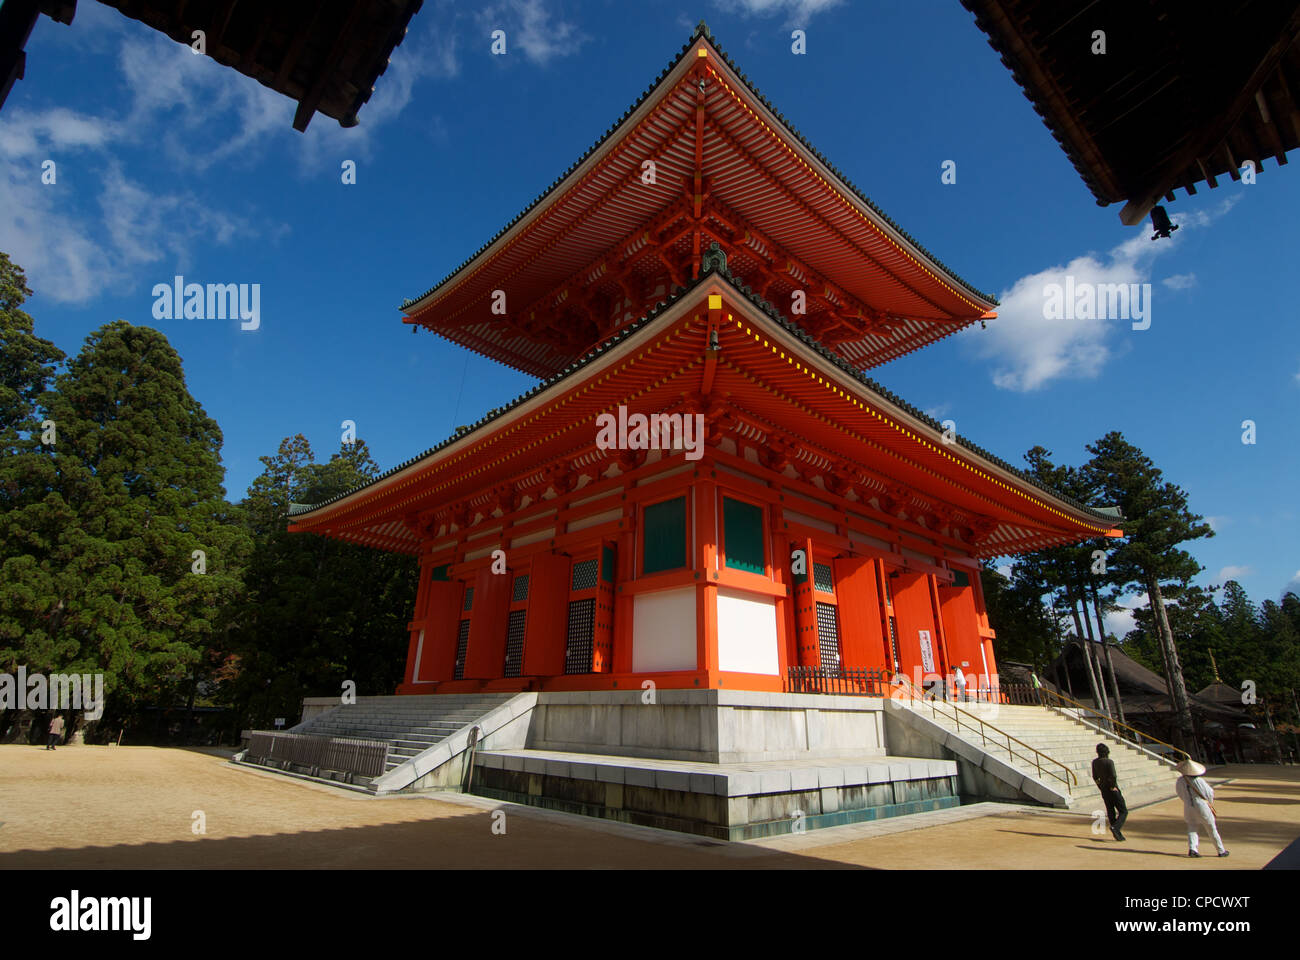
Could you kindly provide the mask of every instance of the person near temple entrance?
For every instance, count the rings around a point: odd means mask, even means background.
[[[967,682],[960,665],[955,665],[954,682],[955,696],[958,701],[964,702],[966,699],[966,690]]]
[[[1184,816],[1188,831],[1190,857],[1199,857],[1199,832],[1206,832],[1213,841],[1221,858],[1229,855],[1219,835],[1213,803],[1213,790],[1203,776],[1207,768],[1190,758],[1186,758],[1174,768],[1180,775],[1175,791],[1184,804]]]
[[[1100,792],[1106,811],[1111,833],[1118,842],[1126,840],[1121,830],[1128,816],[1126,804],[1118,784],[1117,771],[1114,762],[1109,757],[1109,747],[1102,742],[1096,746],[1097,758],[1092,761],[1092,776]]]
[[[1043,706],[1042,684],[1035,671],[1031,671],[1030,675],[1031,683],[1034,693],[1036,699],[1039,704]]]

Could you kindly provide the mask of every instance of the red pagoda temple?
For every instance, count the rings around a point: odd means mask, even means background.
[[[542,380],[533,390],[376,480],[322,504],[294,506],[291,529],[420,557],[420,577],[402,694],[664,688],[787,691],[791,675],[842,676],[855,671],[944,676],[961,666],[972,690],[996,685],[996,666],[979,578],[979,560],[1111,534],[1117,518],[1052,492],[879,387],[862,372],[995,315],[996,301],[965,283],[882,213],[799,135],[749,83],[701,25],[680,55],[608,134],[488,244],[429,291],[403,305],[405,321]]]

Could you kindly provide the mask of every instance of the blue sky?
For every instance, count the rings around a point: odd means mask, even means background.
[[[228,492],[237,500],[283,437],[302,432],[322,457],[337,447],[342,420],[352,419],[384,469],[406,460],[535,382],[399,322],[398,304],[441,279],[540,193],[608,128],[676,55],[701,16],[739,67],[797,128],[885,211],[961,276],[1003,300],[1001,318],[871,372],[883,384],[1018,466],[1026,449],[1042,443],[1064,463],[1086,460],[1085,444],[1116,428],[1150,455],[1219,533],[1192,546],[1209,584],[1238,578],[1257,602],[1300,587],[1296,491],[1300,347],[1292,275],[1300,174],[1267,164],[1252,187],[1228,181],[1168,206],[1181,228],[1171,241],[1149,242],[1150,227],[1123,228],[1114,207],[1101,209],[957,0],[881,3],[757,0],[645,3],[513,0],[466,5],[427,0],[352,131],[318,114],[305,135],[291,130],[294,103],[99,4],[82,3],[70,28],[42,17],[28,45],[27,77],[15,85],[0,120],[0,246],[28,271],[37,331],[73,354],[89,332],[115,317],[160,328],[184,358],[189,388],[224,429]],[[1068,272],[1078,279],[1152,284],[1151,328],[1135,332],[1128,321],[1044,321],[1042,286]],[[178,274],[192,281],[261,284],[261,329],[241,332],[238,321],[153,319],[152,287]],[[507,56],[489,53],[492,30],[506,30]],[[807,30],[807,54],[792,55],[790,32]],[[341,184],[341,163],[356,162],[357,184]],[[1256,421],[1257,443],[1240,442],[1245,419]],[[940,183],[945,160],[956,162],[957,183]],[[41,184],[42,163],[53,159],[58,181]]]

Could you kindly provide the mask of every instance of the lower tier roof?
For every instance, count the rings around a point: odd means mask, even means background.
[[[596,418],[625,404],[630,412],[703,413],[713,447],[728,438],[739,448],[754,447],[755,468],[799,480],[957,540],[974,556],[996,556],[1102,536],[1117,536],[1118,510],[1088,507],[1049,489],[960,436],[945,440],[944,427],[848,365],[734,280],[718,252],[712,250],[700,279],[550,379],[429,450],[360,487],[322,503],[291,507],[291,528],[410,554],[456,516],[461,526],[492,515],[498,503],[542,496],[565,471],[595,479],[620,469],[618,451],[596,450]],[[707,348],[716,333],[717,350]]]

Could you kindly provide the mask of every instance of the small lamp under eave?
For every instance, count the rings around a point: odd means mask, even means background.
[[[1169,238],[1172,232],[1179,229],[1178,225],[1173,224],[1163,206],[1154,206],[1151,212],[1151,219],[1154,233],[1151,239]]]

